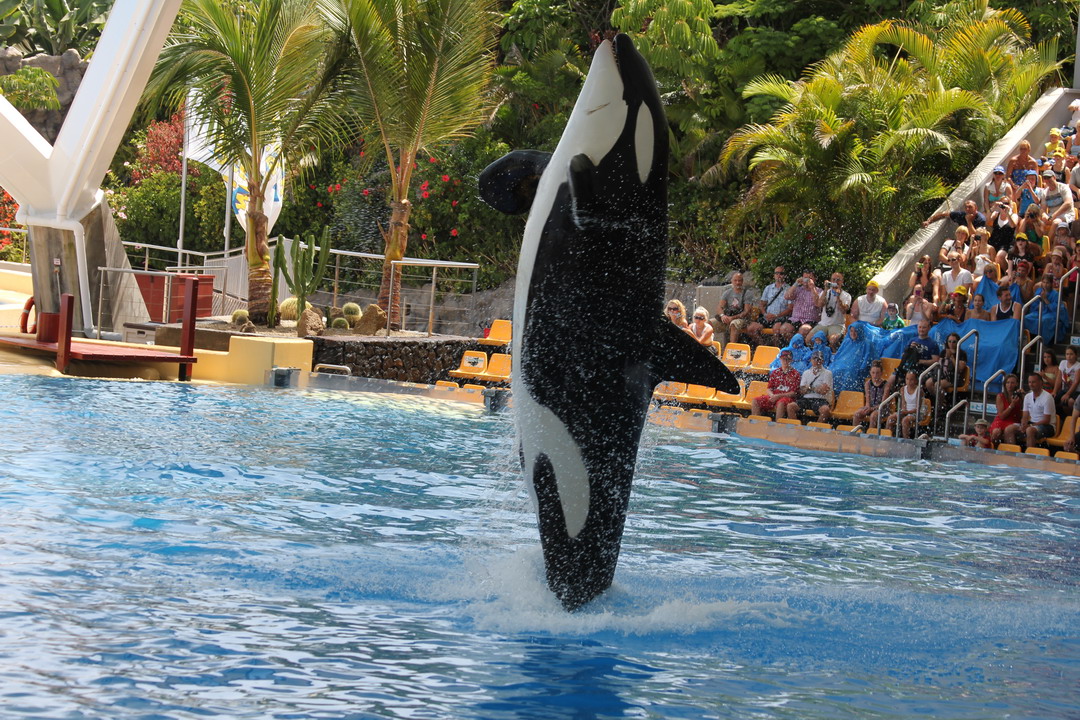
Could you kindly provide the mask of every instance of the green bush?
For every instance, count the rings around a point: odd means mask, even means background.
[[[177,246],[181,184],[180,175],[169,172],[158,172],[143,178],[138,184],[120,188],[109,193],[108,200],[122,240],[143,245]],[[224,184],[218,175],[208,172],[189,177],[185,221],[185,249],[208,252],[222,249],[225,193]]]

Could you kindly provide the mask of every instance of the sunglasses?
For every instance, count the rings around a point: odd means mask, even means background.
[[[679,312],[679,309],[676,307],[668,307],[667,310],[669,312]]]
[[[693,319],[698,320],[705,320],[706,318],[705,316],[699,315],[695,315]]]

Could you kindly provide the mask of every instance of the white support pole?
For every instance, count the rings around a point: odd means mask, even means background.
[[[179,267],[184,267],[184,248],[188,170],[189,128],[189,115],[188,110],[185,106],[183,121],[182,167],[181,178],[180,211],[177,246],[178,254],[178,263]]]

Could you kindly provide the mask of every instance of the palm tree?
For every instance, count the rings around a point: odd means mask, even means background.
[[[252,3],[223,3],[218,0],[184,0],[181,16],[160,57],[147,91],[177,107],[195,90],[186,109],[206,125],[209,142],[223,166],[240,165],[248,179],[248,202],[245,234],[249,281],[249,313],[253,322],[266,322],[271,284],[266,216],[263,212],[265,193],[279,163],[291,172],[309,162],[323,148],[345,144],[353,128],[346,109],[348,89],[339,81],[349,50],[329,31],[312,0],[262,0]]]
[[[378,302],[390,315],[391,325],[400,326],[400,275],[393,275],[391,262],[405,257],[411,207],[409,196],[411,179],[418,155],[467,134],[487,118],[490,100],[486,93],[493,65],[497,20],[493,0],[322,0],[323,10],[336,33],[350,42],[354,54],[355,110],[366,129],[367,148],[380,147],[390,170],[391,187],[388,199],[391,210],[389,227],[382,229],[386,253]]]

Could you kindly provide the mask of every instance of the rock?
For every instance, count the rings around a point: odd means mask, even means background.
[[[335,319],[340,317],[344,317],[344,311],[339,307],[329,307],[329,319],[331,322]]]
[[[363,335],[374,335],[377,331],[386,327],[387,318],[385,313],[377,304],[370,304],[361,316],[361,319],[355,327],[356,334]]]
[[[325,329],[322,314],[311,307],[307,307],[301,315],[297,323],[297,333],[298,337],[305,337],[322,334]]]
[[[256,327],[249,319],[239,326],[239,332],[246,333],[256,333]]]

